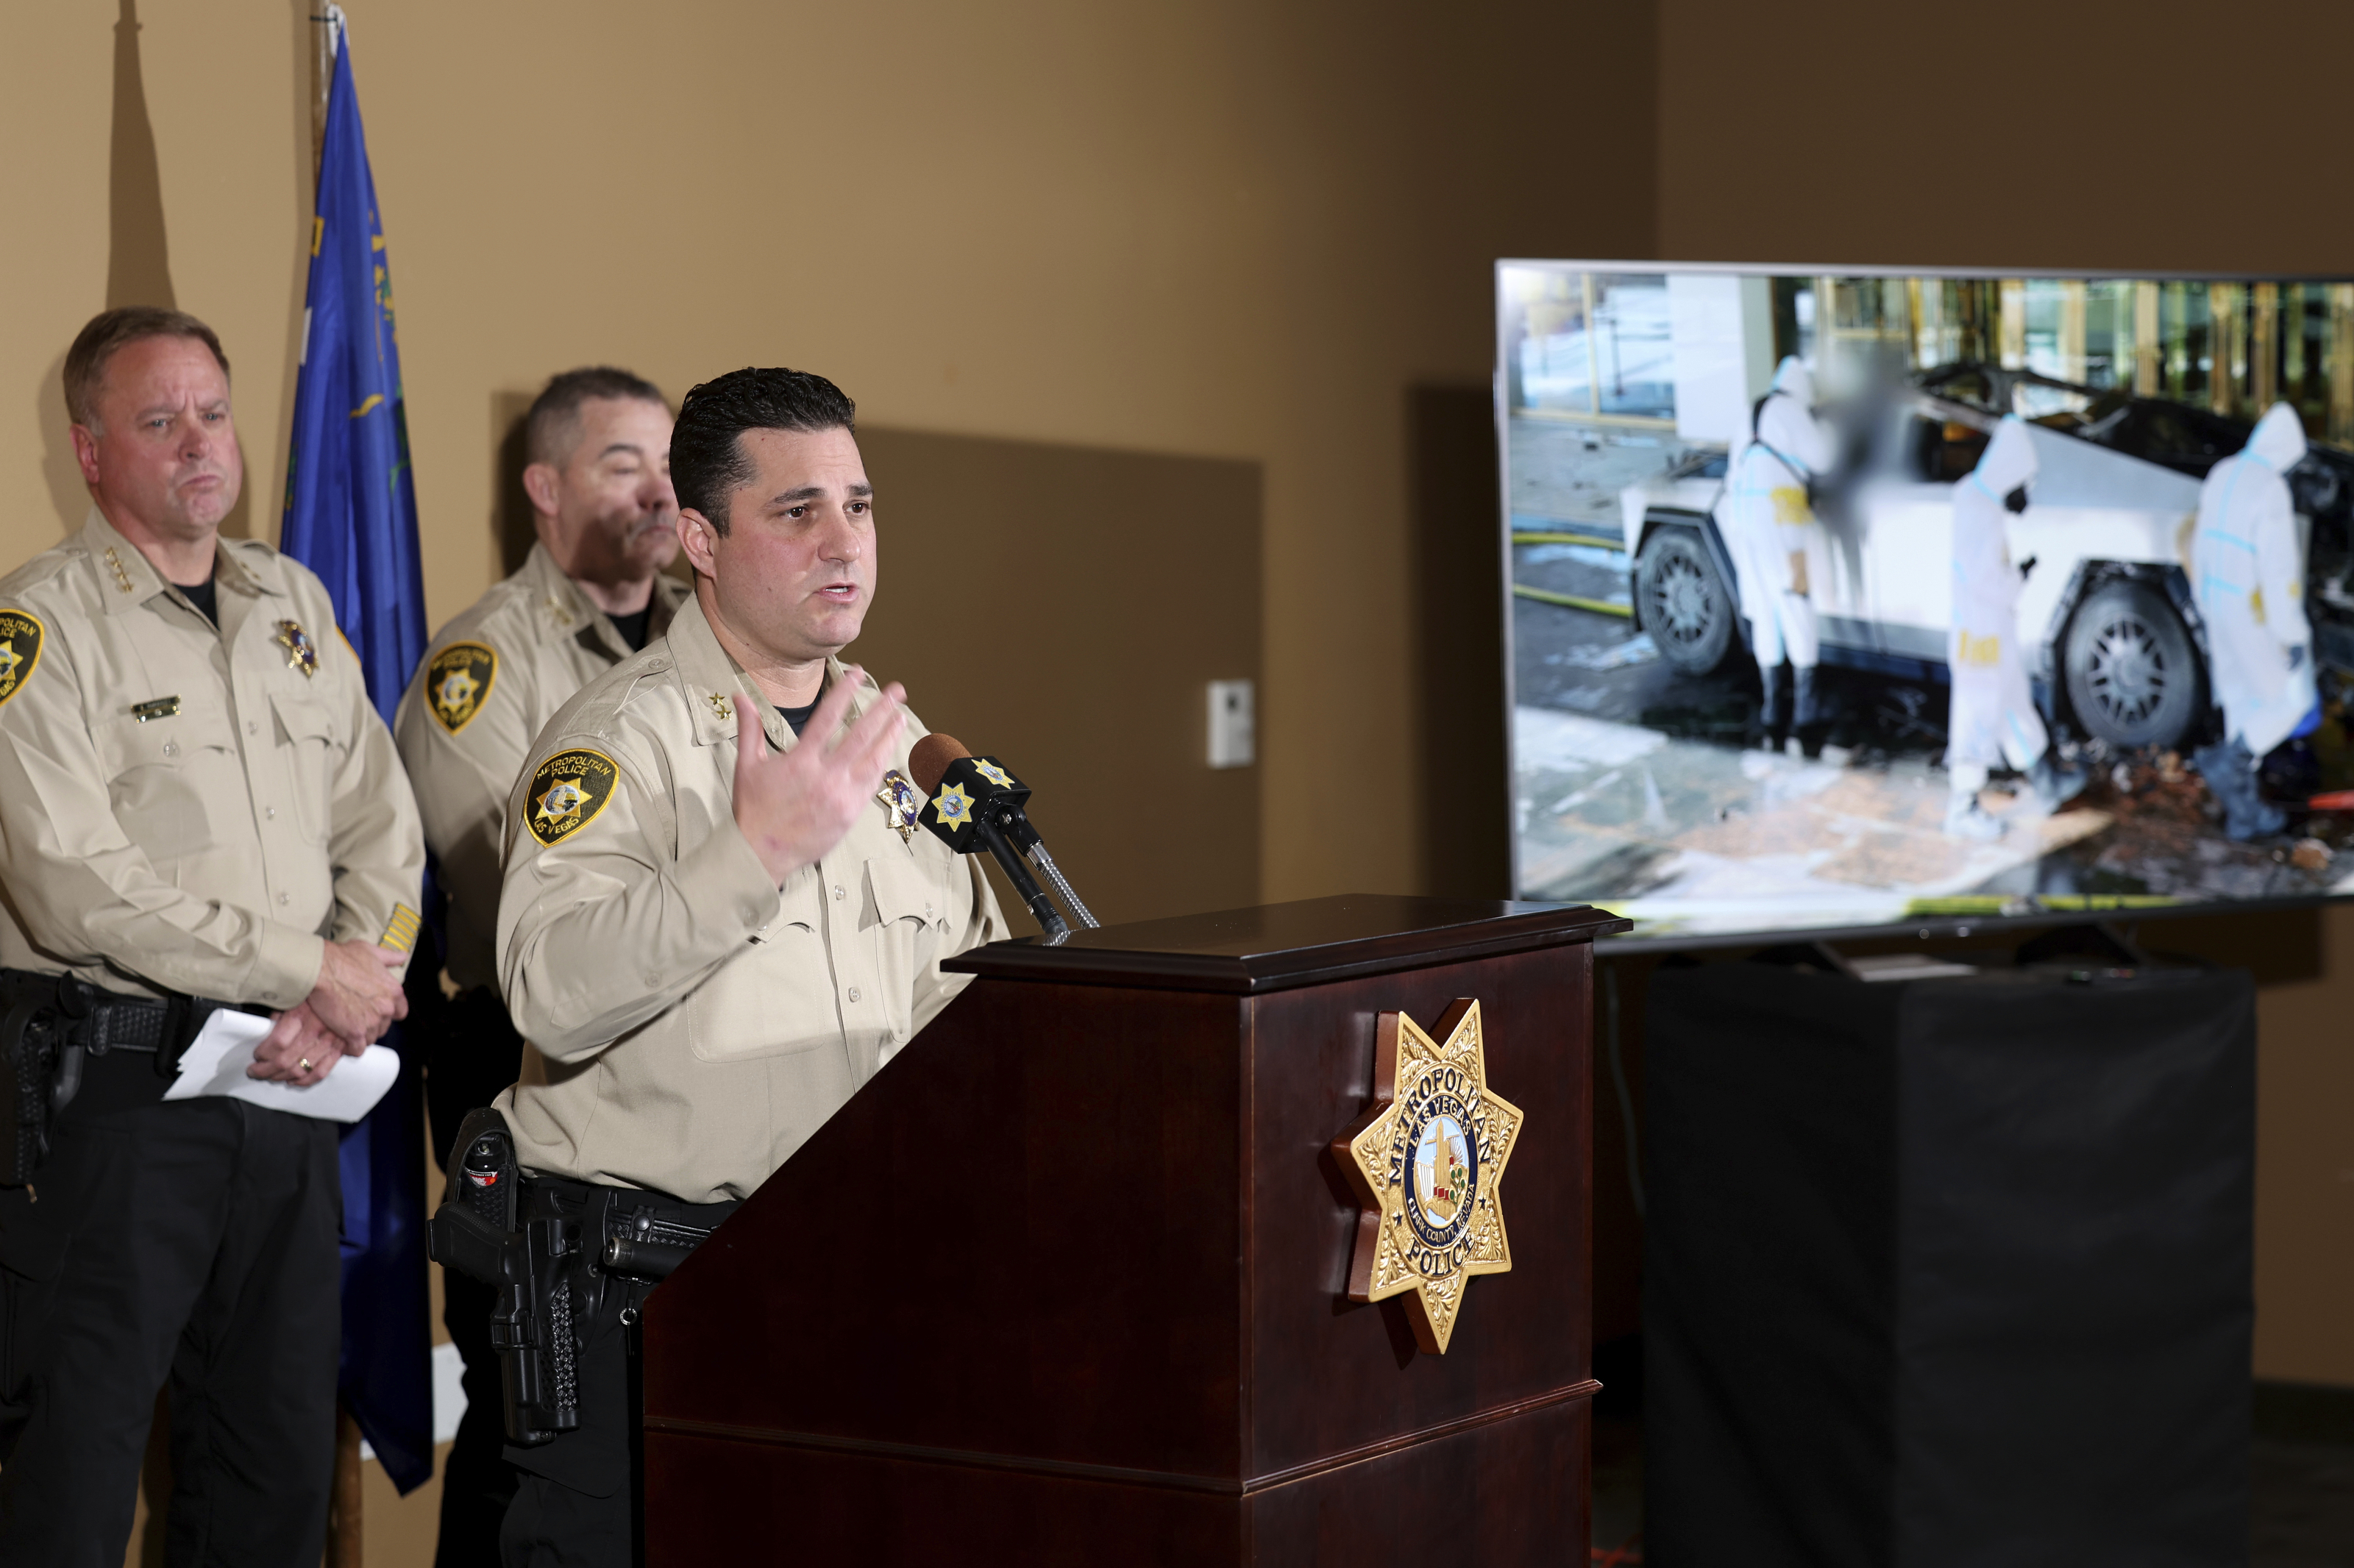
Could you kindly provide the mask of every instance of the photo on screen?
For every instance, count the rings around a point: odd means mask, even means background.
[[[2354,762],[2343,713],[2354,666],[2354,281],[2129,276],[2009,276],[1515,261],[1498,266],[1498,400],[1508,567],[1515,881],[1519,897],[1594,903],[1633,919],[1636,937],[1677,938],[2313,900],[2354,893]]]

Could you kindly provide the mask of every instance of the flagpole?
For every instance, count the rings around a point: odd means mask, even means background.
[[[314,186],[323,150],[328,101],[336,55],[345,19],[340,6],[329,3],[322,12],[311,15],[313,48],[312,117]]]
[[[325,1554],[325,1568],[364,1568],[364,1505],[360,1452],[361,1432],[352,1414],[339,1396],[336,1405],[334,1463]],[[311,99],[313,161],[313,202],[315,207],[336,58],[346,21],[341,6],[329,3],[310,18],[313,25],[313,69]]]
[[[324,127],[306,248],[311,252],[279,548],[321,578],[378,715],[387,723],[427,641],[417,525],[390,273],[354,79],[348,30],[338,6],[323,4],[314,68],[324,80]],[[371,1439],[385,1476],[405,1493],[422,1486],[434,1472],[429,1268],[423,1244],[424,1170],[429,1159],[417,1089],[419,1064],[405,1055],[397,1092],[342,1137],[337,1158],[346,1200],[342,1250],[343,1335],[329,1559],[335,1568],[359,1568],[360,1436]]]

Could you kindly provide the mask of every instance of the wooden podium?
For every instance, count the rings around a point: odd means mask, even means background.
[[[1057,948],[1021,940],[977,949],[948,967],[981,977],[806,1144],[648,1303],[643,1330],[643,1513],[648,1563],[1217,1564],[1443,1561],[1463,1566],[1585,1563],[1588,1552],[1591,938],[1624,927],[1593,908],[1352,895],[1087,931]],[[1372,1104],[1377,1015],[1400,1010],[1428,1029],[1462,996],[1481,1002],[1489,1083],[1524,1114],[1498,1197],[1510,1232],[1511,1271],[1471,1279],[1446,1354],[1420,1353],[1399,1299],[1359,1306],[1345,1296],[1360,1205],[1327,1146]]]

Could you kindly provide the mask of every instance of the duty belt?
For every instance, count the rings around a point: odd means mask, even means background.
[[[596,1323],[610,1309],[632,1339],[643,1300],[738,1206],[735,1203],[689,1204],[647,1190],[611,1187],[523,1171],[504,1116],[493,1107],[470,1113],[453,1147],[443,1202],[427,1227],[429,1256],[493,1288],[488,1336],[502,1362],[503,1416],[508,1440],[522,1447],[544,1444],[579,1425],[578,1357]]]
[[[79,1100],[90,1115],[160,1100],[176,1070],[181,1055],[212,1013],[233,1004],[178,994],[157,998],[108,992],[73,976],[0,969],[0,1185],[24,1185],[46,1155],[55,1120]],[[143,1065],[128,1058],[147,1056]]]

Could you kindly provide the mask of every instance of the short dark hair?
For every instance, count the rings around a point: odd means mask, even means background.
[[[554,376],[534,401],[525,417],[525,462],[558,464],[568,459],[578,438],[579,411],[583,403],[594,399],[639,400],[653,403],[670,410],[667,399],[656,386],[627,370],[610,366],[589,366],[572,369]]]
[[[207,348],[227,378],[230,366],[215,332],[197,317],[176,310],[139,306],[111,309],[91,319],[77,335],[67,354],[63,366],[63,390],[70,422],[91,429],[90,400],[113,355],[135,342],[156,337],[179,337],[199,341]]]
[[[835,429],[854,431],[855,404],[832,383],[819,375],[790,369],[746,367],[692,387],[682,404],[672,440],[672,480],[681,508],[697,511],[724,536],[728,527],[727,507],[733,490],[752,481],[755,473],[737,439],[748,429],[774,429],[814,433]]]

